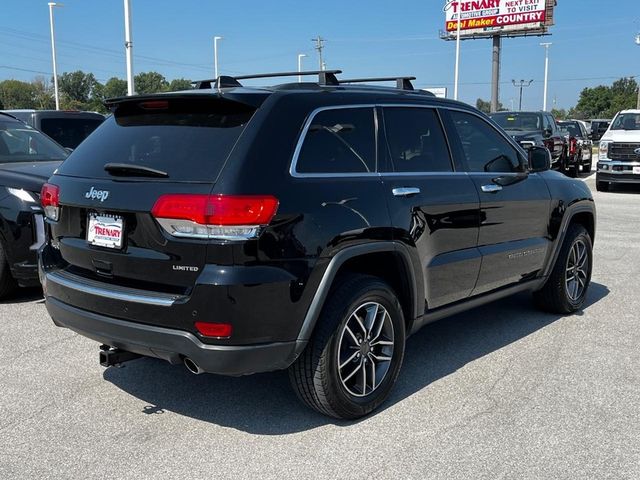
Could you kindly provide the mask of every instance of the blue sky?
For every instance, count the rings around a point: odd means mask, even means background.
[[[324,54],[327,68],[341,68],[348,77],[412,74],[417,77],[416,86],[447,86],[453,92],[455,42],[440,41],[437,33],[444,27],[443,0],[366,1],[325,1],[283,0],[274,1],[166,0],[131,0],[135,72],[157,70],[169,79],[182,77],[194,79],[211,77],[213,72],[213,35],[225,37],[219,44],[220,73],[234,74],[297,69],[297,53],[305,53],[304,67],[317,68],[317,57],[310,38],[320,35],[327,39]],[[513,98],[517,108],[517,92],[510,79],[534,79],[534,83],[524,92],[523,109],[538,109],[542,107],[544,51],[539,42],[551,40],[550,61],[549,105],[564,108],[573,106],[584,87],[610,83],[622,76],[640,75],[640,47],[634,43],[634,37],[640,30],[640,0],[559,0],[550,37],[504,39],[500,99],[509,108]],[[122,0],[63,0],[64,7],[55,9],[59,73],[81,69],[93,73],[102,81],[114,76],[125,78],[123,9]],[[29,80],[39,74],[52,75],[47,0],[0,0],[0,80],[10,78]],[[478,97],[490,99],[491,40],[462,41],[460,81],[460,99],[473,104]]]

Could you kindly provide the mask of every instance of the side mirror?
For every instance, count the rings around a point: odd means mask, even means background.
[[[548,170],[551,168],[551,155],[549,151],[546,147],[534,146],[528,149],[528,158],[529,168],[531,172],[540,172]]]

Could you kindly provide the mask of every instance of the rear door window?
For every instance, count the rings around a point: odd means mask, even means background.
[[[104,169],[105,164],[114,163],[152,168],[166,173],[170,181],[215,181],[232,149],[255,111],[256,108],[226,100],[200,98],[192,100],[174,99],[129,103],[119,106],[113,115],[102,124],[96,133],[81,143],[59,170],[59,174],[95,178],[112,178]]]
[[[370,107],[361,108],[344,108],[324,110],[314,116],[308,128],[296,162],[296,172],[312,174],[371,173],[376,172],[376,161],[374,113],[374,109]]]
[[[384,119],[389,155],[388,170],[392,172],[445,172],[452,171],[452,166],[448,148],[437,114],[433,109],[423,108],[384,107]]]
[[[86,118],[43,118],[40,122],[40,129],[45,133],[52,138],[62,146],[75,149],[79,144],[103,122],[103,120]]]

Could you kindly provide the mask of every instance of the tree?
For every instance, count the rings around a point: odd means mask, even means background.
[[[55,102],[53,90],[51,85],[44,76],[36,76],[32,82],[34,93],[34,101],[37,107],[35,108],[46,110],[55,108]]]
[[[126,96],[128,91],[127,81],[116,77],[112,77],[105,83],[102,92],[102,98],[106,99],[119,97]]]
[[[157,72],[142,72],[134,77],[135,89],[138,94],[145,94],[163,92],[167,91],[169,85],[164,76]]]
[[[96,84],[98,83],[92,73],[85,73],[81,70],[73,72],[65,72],[60,76],[58,81],[60,93],[66,96],[70,101],[81,105],[89,102],[92,97]]]
[[[567,111],[564,109],[559,109],[553,108],[551,111],[552,116],[556,119],[559,120],[564,120],[568,118],[567,115]]]
[[[25,109],[38,108],[35,98],[35,88],[31,83],[15,80],[6,80],[1,82],[0,83],[0,101],[2,102],[5,109]]]
[[[478,98],[476,102],[476,108],[486,114],[492,113],[491,112],[491,102]],[[498,111],[503,111],[504,109],[502,102],[498,102]]]
[[[188,90],[192,88],[191,81],[183,78],[178,78],[180,79],[175,79],[170,82],[169,84],[168,91],[175,91]]]

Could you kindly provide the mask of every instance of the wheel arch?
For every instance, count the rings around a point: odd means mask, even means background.
[[[297,339],[299,344],[303,348],[306,342],[310,339],[323,307],[334,284],[339,275],[346,272],[368,274],[376,276],[388,282],[396,292],[405,316],[406,331],[410,332],[414,321],[421,314],[419,296],[423,289],[420,285],[419,272],[416,273],[408,248],[400,242],[377,242],[353,246],[344,248],[333,257],[324,273],[311,303],[308,309]]]

